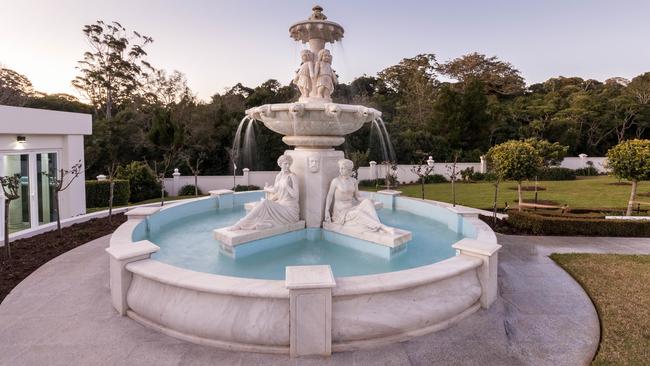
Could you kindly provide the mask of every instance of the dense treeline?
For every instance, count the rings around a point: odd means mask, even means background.
[[[339,84],[333,96],[336,102],[365,105],[382,110],[400,164],[415,162],[425,153],[433,155],[437,161],[451,160],[456,156],[461,160],[476,160],[495,144],[512,139],[539,138],[569,146],[569,154],[604,155],[608,148],[627,138],[650,138],[650,72],[631,79],[612,78],[603,82],[575,77],[559,77],[527,86],[516,67],[497,58],[473,53],[442,63],[431,53],[405,59],[373,76],[364,75],[347,84]],[[190,90],[182,73],[176,71],[169,74],[152,66],[146,59],[146,48],[153,38],[128,31],[118,23],[99,22],[82,29],[92,47],[78,64],[79,75],[72,83],[89,103],[82,103],[75,97],[63,94],[46,95],[35,91],[27,78],[9,69],[0,69],[0,104],[92,113],[94,117],[94,134],[86,139],[86,163],[89,176],[106,172],[113,166],[132,161],[144,161],[159,172],[169,173],[175,166],[187,175],[198,160],[200,174],[224,174],[233,171],[229,156],[235,131],[247,108],[264,104],[297,101],[298,93],[294,86],[270,80],[254,88],[238,84],[223,93],[215,93],[209,101],[199,101]],[[285,148],[280,136],[256,124],[256,157],[251,169],[276,169],[275,159]],[[368,125],[349,137],[342,148],[359,159],[380,160],[379,143]]]

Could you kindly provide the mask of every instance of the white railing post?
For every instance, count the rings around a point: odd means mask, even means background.
[[[247,186],[251,185],[250,184],[250,177],[249,172],[250,174],[250,169],[248,168],[244,168],[243,171],[243,184]]]
[[[181,173],[180,173],[178,168],[175,168],[173,173],[172,175],[173,179],[172,186],[172,190],[171,195],[174,196],[178,196],[179,191],[181,187],[180,186],[180,179]]]

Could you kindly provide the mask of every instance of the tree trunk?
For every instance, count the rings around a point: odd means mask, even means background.
[[[493,219],[494,223],[496,223],[497,213],[497,209],[498,193],[499,187],[499,183],[498,179],[495,183],[495,189],[493,205]]]
[[[634,202],[636,198],[637,184],[637,180],[633,180],[632,182],[632,186],[629,200],[626,213],[626,216],[630,216],[632,214],[633,206]]]
[[[161,183],[161,207],[164,206],[164,192],[165,192],[164,188],[164,184]]]
[[[12,258],[11,257],[11,250],[9,240],[9,208],[10,200],[9,200],[5,198],[4,207],[5,208],[4,213],[4,241],[6,257],[8,259]]]
[[[109,218],[109,225],[113,226],[112,225],[112,212],[114,196],[114,188],[115,184],[114,181],[111,180],[109,187],[109,215],[108,220]]]
[[[518,182],[518,211],[522,211],[522,204],[523,202],[522,197],[521,182]]]
[[[456,199],[455,184],[455,180],[456,179],[452,178],[452,183],[451,181],[452,187],[452,199],[453,207],[457,206],[456,205]]]
[[[425,196],[424,194],[425,180],[423,175],[421,178],[421,192],[422,200],[424,200]]]
[[[195,196],[198,196],[198,176],[196,173],[194,176]]]
[[[55,211],[57,223],[57,229],[59,238],[62,238],[62,231],[60,219],[60,212],[59,195],[59,191],[56,189],[54,190],[55,196],[54,202],[55,206]]]

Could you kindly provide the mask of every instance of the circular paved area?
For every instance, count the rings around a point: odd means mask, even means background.
[[[499,236],[499,241],[504,247],[500,253],[499,274],[500,297],[490,310],[481,310],[448,329],[390,346],[372,350],[338,353],[329,358],[290,359],[286,356],[231,352],[187,343],[144,328],[128,318],[118,316],[110,305],[108,282],[108,258],[103,249],[108,246],[108,237],[98,239],[56,258],[42,267],[15,288],[0,306],[0,365],[238,365],[260,364],[331,365],[576,365],[589,363],[597,348],[599,337],[599,323],[592,303],[578,284],[546,256],[553,252],[587,252],[650,253],[650,239],[567,238]]]

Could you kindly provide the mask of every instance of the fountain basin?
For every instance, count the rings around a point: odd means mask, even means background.
[[[305,102],[270,104],[252,108],[246,111],[247,116],[260,121],[269,129],[285,136],[282,140],[290,146],[313,147],[323,147],[338,146],[344,142],[344,136],[358,130],[366,123],[381,117],[381,113],[375,109],[362,106],[323,102],[310,100]]]
[[[121,312],[144,325],[181,339],[201,344],[243,351],[289,353],[291,345],[290,329],[292,324],[291,291],[283,279],[254,278],[201,272],[165,262],[155,254],[149,258],[138,251],[131,262],[120,256],[120,266],[113,255],[111,262],[111,289],[114,306]],[[335,285],[331,290],[331,350],[340,351],[374,347],[399,341],[447,327],[479,309],[490,295],[490,281],[496,281],[496,273],[493,279],[486,278],[485,271],[491,267],[480,254],[468,255],[460,245],[448,243],[450,252],[439,261],[406,269],[363,275],[338,275],[347,271],[346,267],[334,267]],[[152,216],[131,218],[112,235],[109,252],[129,250],[145,243],[156,252],[156,233],[175,225],[184,218],[223,209],[235,216],[244,212],[243,205],[261,198],[262,192],[244,192],[234,194],[234,212],[221,208],[219,198],[211,197],[170,205]],[[426,216],[464,237],[485,244],[484,248],[498,249],[494,233],[474,215],[454,211],[441,204],[397,197],[393,205],[397,213]],[[265,255],[263,260],[270,261],[274,259]],[[191,241],[186,246],[200,245]],[[454,249],[462,253],[454,256]],[[205,233],[211,237],[211,229]]]

